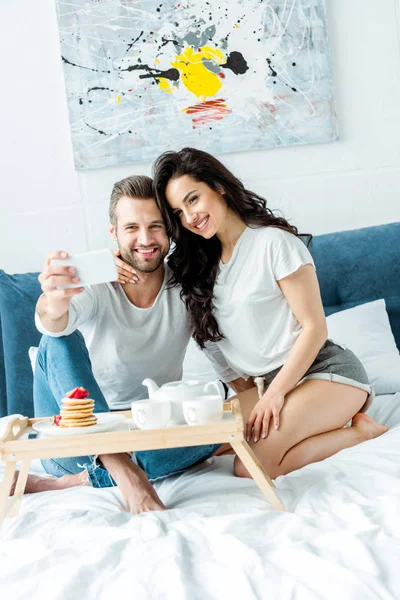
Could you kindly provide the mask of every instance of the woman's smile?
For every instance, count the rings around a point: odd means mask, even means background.
[[[197,230],[201,232],[203,232],[206,228],[209,222],[209,220],[210,218],[208,214],[205,218],[202,218],[202,220],[193,224],[193,227]]]

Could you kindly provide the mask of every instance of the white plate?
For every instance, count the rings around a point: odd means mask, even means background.
[[[91,426],[83,427],[64,428],[57,426],[52,422],[52,418],[37,422],[32,424],[32,428],[39,433],[47,437],[58,437],[76,435],[82,435],[92,433],[98,433],[113,430],[118,425],[125,421],[126,419],[124,415],[111,414],[105,413],[94,413],[97,418],[97,423]]]

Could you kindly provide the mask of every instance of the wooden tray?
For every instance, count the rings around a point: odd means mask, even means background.
[[[221,443],[229,443],[274,509],[285,510],[273,489],[274,485],[245,439],[243,433],[243,419],[238,399],[233,399],[231,403],[224,403],[224,416],[220,422],[196,426],[182,425],[160,429],[146,430],[115,431],[59,437],[28,439],[21,438],[34,423],[48,418],[35,419],[23,418],[16,418],[10,421],[0,439],[0,459],[5,461],[5,474],[0,490],[0,525],[7,514],[17,517],[31,462],[33,459],[37,459],[118,453],[122,452],[158,449]],[[17,485],[13,496],[9,497],[18,462],[22,463],[19,472]],[[115,413],[131,418],[131,411],[119,411]]]

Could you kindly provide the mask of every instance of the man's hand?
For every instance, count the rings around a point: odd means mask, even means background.
[[[120,250],[113,250],[119,278],[118,281],[119,283],[124,284],[129,283],[136,284],[139,280],[136,270],[122,260]]]
[[[64,259],[68,257],[68,252],[58,251],[49,254],[46,259],[42,273],[38,277],[43,294],[39,300],[37,307],[37,311],[45,327],[52,331],[55,329],[52,326],[48,327],[50,321],[56,322],[61,319],[68,314],[70,304],[72,297],[81,293],[85,288],[57,289],[57,286],[68,285],[79,283],[79,277],[76,276],[76,269],[73,267],[51,265],[51,259]],[[66,324],[66,322],[63,328],[56,327],[56,331],[62,331]]]
[[[128,505],[129,512],[136,515],[145,512],[157,510],[166,510],[166,508],[158,496],[155,490],[148,480],[144,472],[134,463],[128,455],[124,454],[108,454],[99,456],[104,466],[109,472],[117,484]]]

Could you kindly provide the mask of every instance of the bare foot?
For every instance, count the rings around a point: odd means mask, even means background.
[[[373,439],[379,436],[388,431],[388,427],[384,425],[376,423],[370,416],[364,413],[357,413],[352,420],[352,426],[359,431],[366,440]]]
[[[99,457],[103,464],[112,476],[128,505],[129,512],[136,515],[144,512],[166,510],[166,508],[159,497],[156,491],[149,481],[145,473],[129,458],[125,452],[120,454],[106,455],[100,455]]]
[[[129,512],[136,515],[145,512],[161,510],[166,510],[165,506],[162,502],[154,488],[148,480],[145,474],[138,469],[132,462],[131,465],[123,472],[118,473],[117,480],[118,486],[128,505]]]
[[[87,485],[91,485],[88,479],[86,470],[81,472],[81,473],[63,476],[58,478],[50,476],[45,477],[29,474],[27,480],[25,487],[24,494],[39,493],[37,492],[65,489],[72,487]],[[10,493],[11,497],[14,494],[18,479],[19,472],[17,472],[14,477],[14,478]]]

